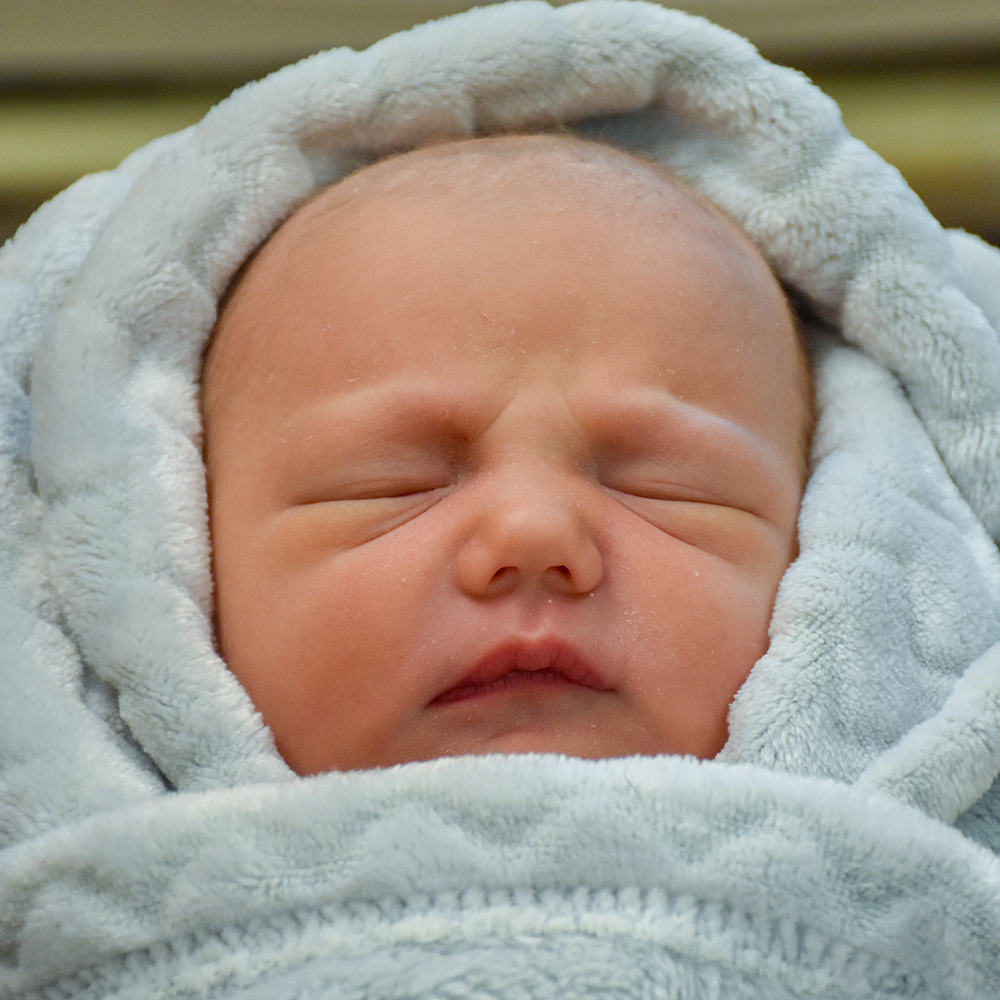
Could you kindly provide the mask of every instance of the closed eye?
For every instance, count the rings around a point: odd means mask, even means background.
[[[723,505],[741,507],[733,499],[713,491],[685,484],[663,481],[661,482],[645,482],[623,483],[605,487],[614,494],[657,501],[670,502],[685,502]]]
[[[674,496],[652,497],[610,488],[609,493],[625,508],[653,527],[683,544],[692,546],[731,563],[749,566],[774,544],[780,533],[778,528],[758,512],[696,489],[678,490]]]
[[[448,489],[451,483],[436,481],[431,482],[425,481],[402,482],[398,481],[360,481],[342,485],[332,486],[313,495],[308,495],[294,501],[299,505],[338,502],[416,499]]]
[[[303,551],[316,558],[322,558],[329,553],[357,547],[387,534],[425,513],[452,492],[450,485],[414,490],[412,485],[398,485],[392,488],[410,490],[392,495],[332,496],[328,494],[291,504],[279,513],[276,520],[288,533],[285,537],[298,539]],[[385,491],[388,487],[380,486],[379,491]]]

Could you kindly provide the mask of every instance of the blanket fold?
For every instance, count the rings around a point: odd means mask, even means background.
[[[23,966],[7,980],[18,996],[442,996],[471,985],[483,997],[554,996],[803,997],[990,996],[999,969],[993,942],[1000,927],[997,862],[958,833],[884,797],[836,783],[679,758],[590,762],[532,756],[444,760],[382,771],[171,797],[55,831],[16,850],[0,885],[5,936],[16,927]],[[30,989],[47,980],[59,984],[37,994]],[[88,921],[66,921],[67,913],[88,913]]]
[[[47,205],[0,251],[0,792],[0,997],[504,997],[849,998],[993,998],[1000,971],[1000,676],[1000,252],[967,234],[945,234],[896,171],[844,130],[835,104],[800,74],[765,62],[747,42],[699,18],[633,0],[588,0],[559,7],[517,0],[445,19],[384,40],[365,52],[324,52],[238,91],[190,129],[150,144],[112,171],[82,180]],[[663,163],[733,216],[817,319],[808,331],[817,395],[817,428],[799,532],[801,553],[780,584],[769,645],[731,707],[729,741],[716,762],[661,757],[588,762],[548,756],[462,758],[302,780],[292,776],[247,696],[216,653],[198,398],[201,355],[229,279],[259,243],[316,190],[387,154],[441,139],[556,126],[633,150]]]

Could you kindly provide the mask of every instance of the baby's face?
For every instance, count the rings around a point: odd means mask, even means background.
[[[540,751],[591,758],[664,752],[714,757],[727,738],[727,707],[766,645],[777,583],[794,555],[809,417],[808,378],[790,311],[765,262],[736,228],[645,167],[626,168],[565,140],[520,137],[408,154],[358,174],[305,207],[264,247],[225,308],[205,370],[204,401],[218,636],[221,653],[270,726],[282,755],[298,774],[381,766],[448,755]]]

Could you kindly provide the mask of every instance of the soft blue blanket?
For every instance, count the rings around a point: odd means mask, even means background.
[[[0,256],[0,997],[145,998],[670,998],[996,998],[1000,984],[1000,622],[1000,253],[964,234],[945,234],[894,170],[844,131],[836,107],[799,74],[767,64],[746,42],[699,19],[646,4],[597,0],[561,7],[519,0],[414,29],[367,50],[326,52],[239,91],[193,128],[143,148],[115,171],[85,179],[41,209]],[[729,742],[718,760],[638,758],[592,762],[545,756],[462,758],[301,780],[289,773],[245,694],[213,651],[205,492],[196,394],[201,352],[229,277],[272,227],[313,192],[381,154],[441,138],[562,123],[659,158],[730,213],[831,329],[813,332],[819,420],[800,528],[801,555],[785,575],[775,608],[771,644],[733,703]]]

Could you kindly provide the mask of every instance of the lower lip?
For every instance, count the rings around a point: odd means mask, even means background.
[[[474,684],[462,685],[445,692],[429,704],[436,705],[446,704],[499,694],[509,691],[522,690],[529,688],[570,688],[580,690],[593,690],[566,678],[562,673],[552,669],[545,669],[536,671],[514,670],[494,681],[482,684]]]

